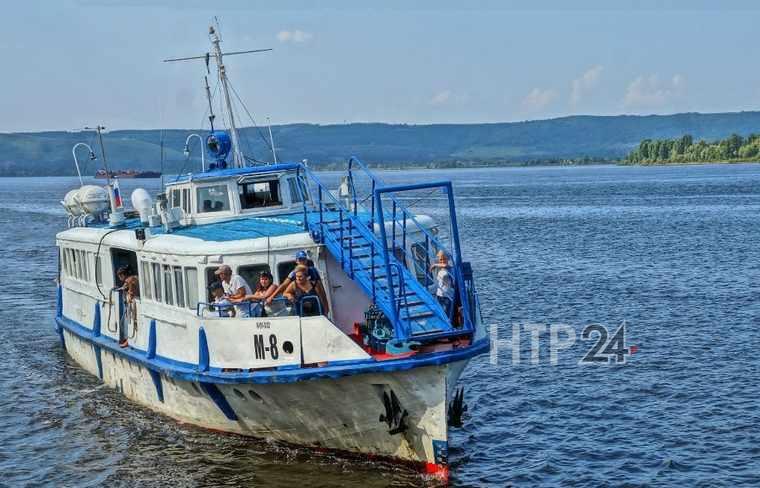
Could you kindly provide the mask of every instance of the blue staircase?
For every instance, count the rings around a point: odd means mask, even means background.
[[[359,161],[352,157],[348,173],[351,196],[344,199],[331,193],[315,174],[307,168],[302,168],[305,180],[311,188],[312,201],[308,204],[304,201],[304,225],[318,241],[322,242],[350,277],[371,297],[373,302],[393,323],[395,340],[425,342],[445,338],[472,334],[473,326],[466,286],[459,286],[464,319],[458,322],[449,318],[429,289],[433,282],[425,268],[423,283],[418,280],[420,270],[406,268],[405,261],[412,262],[406,255],[407,237],[413,228],[417,235],[425,235],[425,267],[429,267],[431,250],[442,249],[454,258],[453,267],[455,282],[465,284],[461,270],[461,256],[458,260],[458,236],[456,236],[456,253],[452,254],[395,198],[394,193],[411,189],[418,189],[419,185],[399,187],[386,186]],[[372,198],[370,210],[361,209],[360,199],[354,186],[352,165],[355,161],[369,178],[371,193],[365,200]],[[421,185],[426,188],[444,186],[451,193],[451,184],[447,182]],[[392,202],[392,211],[383,211],[383,196]],[[450,203],[453,211],[453,194]],[[452,226],[456,227],[455,215]]]

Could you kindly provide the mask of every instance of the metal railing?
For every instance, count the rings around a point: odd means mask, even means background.
[[[272,303],[277,303],[284,304],[286,312],[284,315],[280,313],[282,309],[275,311],[270,308],[270,311],[266,311],[267,305],[264,300],[254,300],[237,303],[223,304],[216,304],[212,302],[199,302],[196,306],[196,316],[203,318],[203,312],[206,310],[218,313],[218,317],[223,318],[228,318],[231,316],[225,314],[235,307],[247,306],[248,310],[248,317],[264,317],[263,312],[267,317],[280,316],[302,316],[303,306],[304,302],[313,301],[317,304],[318,315],[323,315],[323,309],[320,298],[316,296],[305,296],[296,302],[292,302],[285,297],[277,297],[272,300]]]

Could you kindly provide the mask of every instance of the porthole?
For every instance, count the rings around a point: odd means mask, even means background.
[[[252,399],[261,402],[263,402],[263,398],[255,392],[252,390],[248,390],[248,393],[251,398]]]
[[[236,395],[237,396],[242,399],[244,399],[246,398],[244,394],[239,390],[235,388],[233,388],[233,390]]]
[[[286,354],[292,354],[294,350],[293,342],[289,341],[284,341],[282,346],[283,350]]]

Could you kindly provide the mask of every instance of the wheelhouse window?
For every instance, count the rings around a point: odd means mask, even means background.
[[[309,201],[309,197],[308,190],[304,182],[301,178],[288,178],[288,185],[290,193],[291,202],[296,203],[304,201]]]
[[[279,188],[279,179],[273,179],[271,180],[252,182],[244,182],[239,184],[238,189],[242,209],[260,208],[265,207],[282,205]]]
[[[202,187],[197,189],[197,208],[200,213],[218,212],[230,210],[230,206],[228,193],[226,185],[217,185],[213,186]]]
[[[182,191],[182,208],[185,213],[189,215],[191,212],[190,193],[190,189],[188,188],[183,188]]]
[[[172,189],[171,192],[171,207],[180,207],[181,205],[181,194],[179,189]]]

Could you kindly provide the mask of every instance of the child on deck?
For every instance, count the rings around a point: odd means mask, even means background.
[[[213,282],[209,287],[209,289],[213,298],[212,306],[211,310],[217,310],[219,317],[230,317],[234,316],[235,310],[231,303],[224,293],[224,289],[221,282]]]
[[[455,284],[451,266],[448,260],[448,256],[440,249],[437,254],[438,262],[431,265],[430,270],[434,277],[436,285],[436,290],[435,294],[439,303],[450,319],[452,315],[455,296]]]

